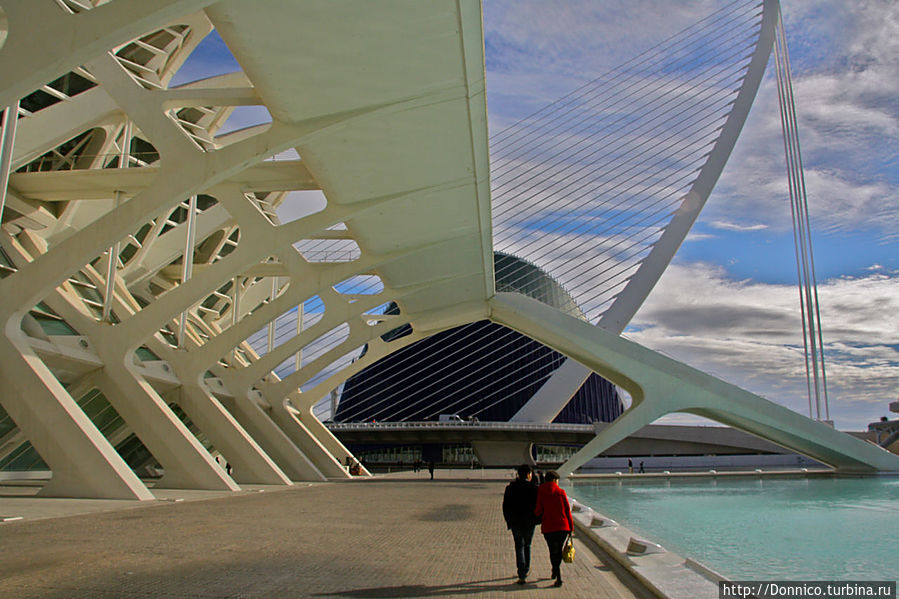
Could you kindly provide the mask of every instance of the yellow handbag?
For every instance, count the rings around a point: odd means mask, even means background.
[[[562,558],[565,563],[573,563],[575,556],[575,549],[573,543],[573,539],[570,534],[564,545],[562,554]]]

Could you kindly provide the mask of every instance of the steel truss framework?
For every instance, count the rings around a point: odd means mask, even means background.
[[[314,405],[348,377],[392,351],[442,330],[487,318],[539,340],[629,390],[635,406],[564,466],[567,473],[624,435],[672,410],[694,411],[736,426],[847,470],[897,470],[896,457],[623,340],[617,335],[525,297],[494,291],[481,12],[477,0],[363,3],[308,0],[303,2],[12,0],[4,3],[0,53],[0,101],[17,127],[5,126],[9,180],[3,213],[0,360],[4,424],[0,432],[0,459],[27,440],[53,473],[44,495],[146,499],[153,496],[123,456],[123,443],[133,437],[164,470],[161,487],[236,490],[241,483],[289,484],[293,481],[345,477],[348,453],[311,412]],[[697,183],[605,318],[625,324],[655,283],[698,214],[736,139],[770,53],[777,4],[765,1],[765,18],[741,92]],[[243,70],[179,86],[170,84],[195,47],[215,27]],[[226,121],[248,106],[271,120],[235,130]],[[300,217],[281,223],[275,210],[296,202]],[[101,418],[86,406],[101,394],[108,403]],[[275,325],[292,319],[296,330],[276,336]],[[318,192],[319,205],[298,198]],[[229,472],[215,458],[219,454],[234,468]],[[264,349],[249,341],[266,336]]]

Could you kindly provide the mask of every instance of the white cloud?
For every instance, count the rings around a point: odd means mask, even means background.
[[[808,410],[801,322],[796,287],[729,280],[721,268],[705,264],[671,266],[631,324],[637,329],[626,334],[629,338],[807,415]],[[899,277],[877,274],[859,278],[834,279],[818,286],[831,412],[840,427],[859,429],[880,417],[899,388]]]
[[[717,220],[709,223],[712,228],[733,231],[740,232],[757,231],[769,228],[767,224],[760,224],[742,225],[737,223]]]
[[[899,388],[897,277],[893,243],[899,235],[899,82],[899,2],[850,3],[839,0],[792,0],[784,6],[793,66],[794,84],[813,231],[846,243],[846,253],[859,251],[844,241],[851,236],[883,242],[865,244],[861,265],[882,264],[887,268],[855,270],[868,276],[836,278],[822,283],[819,288],[833,417],[844,427],[860,428],[882,415]],[[706,264],[672,265],[633,322],[640,329],[628,336],[801,412],[808,414],[798,295],[795,287],[734,279],[726,274],[727,255],[707,254]],[[645,0],[594,3],[489,0],[485,3],[491,131],[496,131],[589,80],[688,25],[718,3],[664,3]],[[699,232],[690,233],[686,241],[714,240],[719,251],[730,239],[748,239],[751,230],[772,235],[787,233],[792,227],[775,79],[767,77],[728,165],[700,219]],[[536,259],[551,275],[562,271],[566,289],[580,289],[588,267],[599,268],[600,256],[592,258],[577,251],[585,244],[560,229],[550,236],[554,250]],[[515,215],[530,218],[532,227],[514,245],[522,246],[551,215],[546,197],[537,197],[531,205],[515,204]],[[517,166],[523,173],[533,172],[534,166],[522,160]],[[642,140],[635,136],[619,142],[634,145]],[[793,269],[793,255],[783,256],[789,270]],[[607,233],[606,244],[619,239]]]
[[[896,57],[899,35],[899,7],[896,3],[791,2],[785,9],[794,69],[793,84],[812,226],[829,234],[863,229],[874,232],[884,242],[895,240],[899,229],[899,175],[895,167],[899,145],[899,61]],[[772,228],[783,230],[791,226],[779,112],[773,77],[770,71],[704,218],[737,222],[762,220]]]

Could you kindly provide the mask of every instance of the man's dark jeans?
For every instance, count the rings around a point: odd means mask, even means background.
[[[523,527],[512,527],[511,529],[515,544],[515,549],[517,570],[519,578],[525,578],[529,572],[531,544],[535,526],[525,526]]]

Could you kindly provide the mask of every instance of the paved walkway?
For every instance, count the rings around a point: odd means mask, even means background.
[[[576,563],[563,566],[564,588],[551,587],[547,549],[539,534],[535,535],[529,585],[516,586],[512,540],[503,523],[500,507],[505,480],[487,478],[479,471],[438,471],[436,481],[427,480],[427,474],[406,473],[338,483],[309,484],[212,498],[187,496],[185,501],[84,503],[85,511],[116,508],[112,510],[40,519],[37,511],[44,500],[18,496],[0,488],[0,512],[32,510],[27,518],[0,524],[0,597],[45,598],[197,597],[201,598],[374,597],[573,597],[615,599],[635,596],[614,573],[578,542]]]

